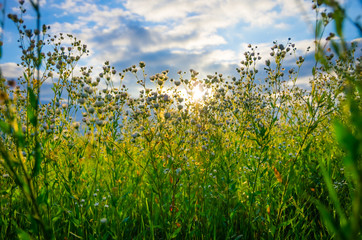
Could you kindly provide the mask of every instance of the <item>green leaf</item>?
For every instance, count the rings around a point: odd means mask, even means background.
[[[11,133],[11,128],[10,124],[7,123],[1,120],[0,121],[0,128],[3,132],[8,134]]]
[[[14,133],[15,138],[19,141],[17,142],[19,146],[20,147],[24,147],[25,145],[25,138],[23,133],[22,130],[21,126],[20,125],[18,131]]]
[[[37,124],[37,118],[35,110],[37,107],[38,100],[37,97],[34,92],[33,89],[29,88],[28,89],[29,97],[29,101],[30,105],[28,105],[27,109],[28,117],[30,121],[30,123],[34,126],[38,125]]]
[[[28,89],[29,93],[29,100],[31,105],[35,110],[36,108],[38,103],[38,99],[36,95],[35,94],[33,89],[29,87]]]
[[[177,228],[173,233],[171,237],[172,238],[176,238],[178,234],[182,228],[181,227],[177,227]]]
[[[285,227],[291,224],[295,219],[293,218],[291,219],[290,219],[286,221],[285,221],[278,225],[278,228],[283,227]]]
[[[69,171],[68,178],[69,181],[71,181],[73,176],[72,175],[72,171]]]
[[[123,223],[127,223],[129,221],[130,217],[127,217],[123,219],[122,222]]]
[[[331,199],[336,209],[337,213],[339,216],[341,225],[343,226],[347,224],[347,219],[345,214],[342,209],[341,204],[338,198],[338,196],[333,186],[331,178],[327,172],[324,165],[322,164],[320,164],[320,168],[326,185],[328,190],[329,196]]]
[[[18,229],[18,238],[21,240],[32,240],[31,236],[26,232],[21,229]]]
[[[69,194],[71,195],[71,193],[72,195],[71,190],[68,184],[64,182],[64,186]]]
[[[322,37],[323,29],[323,19],[322,21],[321,19],[317,21],[315,31],[315,36],[318,40],[319,39]]]
[[[343,29],[344,15],[344,11],[342,9],[338,8],[339,9],[336,9],[333,15],[334,16],[336,32],[337,32],[338,36],[343,36]]]
[[[334,124],[334,127],[336,135],[338,141],[348,152],[353,153],[358,147],[358,141],[352,133],[350,129],[342,124],[338,121],[337,120]]]
[[[270,230],[272,234],[273,235],[274,235],[277,229],[276,226],[272,225],[271,224]]]
[[[317,207],[319,211],[320,212],[325,225],[327,228],[330,234],[333,235],[336,233],[337,233],[338,226],[335,225],[337,225],[335,222],[333,217],[325,206],[318,202],[317,203]]]
[[[40,171],[41,167],[42,157],[41,151],[41,147],[39,143],[40,142],[36,142],[35,152],[34,154],[35,162],[32,174],[32,177],[34,177],[38,175]]]
[[[332,40],[331,42],[333,50],[339,55],[341,54],[340,49],[340,47],[336,41]]]
[[[61,218],[58,216],[56,216],[52,218],[52,222],[55,223]]]

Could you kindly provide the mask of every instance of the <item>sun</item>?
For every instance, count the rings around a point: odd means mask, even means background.
[[[183,97],[187,101],[191,103],[197,103],[203,105],[205,101],[205,97],[209,98],[210,96],[210,90],[206,88],[201,85],[197,85],[190,89],[183,89],[180,91],[181,97]]]
[[[200,102],[205,94],[205,91],[198,86],[197,86],[193,89],[192,94],[192,96],[193,100],[198,102],[199,100]]]

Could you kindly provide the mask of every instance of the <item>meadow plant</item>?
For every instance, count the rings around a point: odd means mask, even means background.
[[[238,77],[228,77],[216,72],[203,78],[194,68],[187,72],[178,71],[179,79],[170,79],[168,70],[148,77],[144,61],[119,71],[106,60],[99,74],[90,66],[76,68],[82,56],[88,54],[88,47],[71,34],[48,35],[48,26],[39,26],[34,30],[27,29],[21,16],[8,14],[18,28],[23,74],[16,80],[7,80],[1,76],[0,89],[1,166],[0,233],[4,238],[50,239],[54,238],[115,239],[275,239],[314,238],[329,239],[335,237],[357,239],[361,237],[361,163],[361,62],[354,55],[359,46],[343,43],[343,51],[324,51],[321,41],[323,29],[338,15],[319,12],[321,1],[313,5],[317,12],[316,57],[309,88],[303,88],[298,85],[299,72],[304,62],[304,56],[299,56],[296,45],[289,40],[285,43],[274,42],[268,59],[263,59],[256,46],[250,44],[236,72]],[[135,78],[140,90],[137,96],[130,94],[124,80],[129,77]],[[49,102],[40,102],[40,89],[50,83],[53,94]],[[295,66],[289,69],[284,68],[285,59],[295,58]],[[338,46],[331,34],[325,46]],[[340,119],[335,125],[337,141],[334,134],[333,119]],[[34,9],[39,13],[39,5],[32,1]],[[339,148],[337,140],[347,149]]]

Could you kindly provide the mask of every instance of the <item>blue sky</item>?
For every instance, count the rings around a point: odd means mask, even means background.
[[[91,51],[89,56],[83,59],[81,64],[95,66],[95,74],[107,59],[119,71],[141,61],[146,61],[146,69],[149,76],[166,69],[170,70],[170,77],[177,77],[177,70],[187,71],[192,68],[200,72],[201,76],[218,72],[228,75],[237,76],[235,69],[243,58],[243,54],[249,43],[257,45],[263,58],[261,62],[267,59],[270,48],[275,40],[285,44],[290,37],[303,56],[307,47],[312,46],[314,14],[311,10],[312,0],[160,0],[156,1],[146,0],[110,0],[106,1],[98,0],[41,0],[42,23],[51,26],[51,33],[71,33],[83,41]],[[16,41],[18,36],[14,25],[7,18],[4,29],[4,53],[1,63],[3,72],[6,77],[17,77],[20,70],[15,66],[20,60],[20,52],[17,47]],[[353,20],[362,12],[362,5],[360,0],[343,0],[343,4]],[[34,13],[30,6],[29,1],[25,1],[25,6],[28,10],[24,17],[29,26],[35,23]],[[346,24],[345,31],[348,40],[352,40],[360,37],[357,32],[350,24]],[[6,13],[19,13],[17,0],[9,0],[7,4]],[[310,64],[306,63],[303,70],[304,82],[311,73]],[[311,54],[308,59],[313,59]]]

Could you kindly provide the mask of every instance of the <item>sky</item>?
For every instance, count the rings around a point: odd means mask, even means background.
[[[313,45],[313,26],[315,19],[315,13],[311,10],[312,0],[306,0],[152,0],[87,0],[41,0],[41,22],[51,27],[50,33],[55,34],[60,32],[72,34],[85,43],[90,51],[89,56],[83,58],[79,65],[86,66],[94,66],[96,75],[100,72],[103,64],[107,59],[119,71],[142,61],[146,62],[146,71],[149,77],[166,69],[170,71],[169,76],[176,78],[179,70],[187,72],[191,69],[198,71],[201,77],[217,72],[229,76],[238,76],[235,68],[239,66],[249,43],[253,45],[257,45],[262,57],[261,63],[270,58],[269,52],[274,40],[286,45],[289,37],[299,50],[298,54],[305,56],[307,47]],[[17,78],[21,70],[16,65],[20,60],[21,53],[17,46],[18,34],[14,24],[6,18],[3,33],[4,48],[3,57],[0,62],[4,76],[10,78]],[[346,7],[348,15],[354,20],[362,11],[362,0],[339,0]],[[300,81],[306,83],[311,73],[313,57],[312,52],[307,55]],[[29,26],[34,26],[36,20],[28,0],[24,5],[28,10],[23,17]],[[345,33],[347,40],[352,41],[361,37],[348,22],[345,26]],[[17,0],[7,0],[5,13],[20,13]],[[134,80],[131,75],[126,81],[134,85]],[[285,63],[292,65],[295,60],[291,60]],[[330,27],[327,32],[334,29]]]

